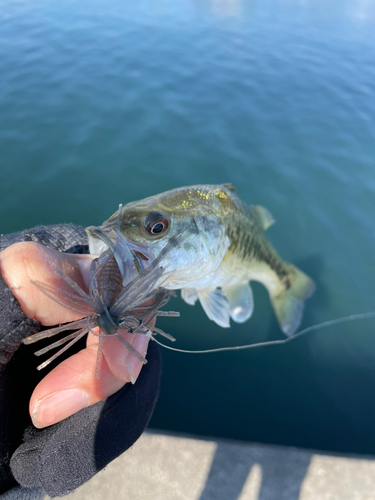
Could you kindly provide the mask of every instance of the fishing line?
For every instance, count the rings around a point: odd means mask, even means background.
[[[165,345],[158,341],[155,337],[150,337],[159,345],[170,350],[183,353],[199,354],[214,353],[228,351],[241,350],[274,345],[281,345],[286,344],[297,338],[302,336],[310,332],[351,321],[375,318],[375,311],[370,312],[354,314],[336,319],[326,321],[319,324],[308,327],[295,334],[290,337],[281,340],[267,341],[254,344],[250,344],[238,346],[233,346],[203,350],[196,350],[196,351],[180,349]]]

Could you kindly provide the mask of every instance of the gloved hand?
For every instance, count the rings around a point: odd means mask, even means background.
[[[0,253],[0,263],[2,270],[1,257],[5,257],[5,281],[0,277],[0,491],[4,499],[31,499],[42,498],[46,491],[50,496],[61,496],[77,488],[122,453],[138,439],[149,421],[158,396],[161,364],[159,351],[155,345],[151,345],[147,356],[148,362],[141,372],[135,385],[125,384],[128,379],[120,371],[125,353],[109,348],[110,363],[102,362],[102,376],[98,382],[94,378],[95,338],[91,338],[89,347],[72,356],[68,350],[67,358],[41,381],[45,374],[37,371],[36,367],[40,362],[33,354],[35,347],[21,345],[22,339],[40,328],[40,320],[47,325],[76,319],[74,313],[50,301],[48,308],[46,296],[38,296],[38,291],[30,300],[19,276],[9,274],[9,260],[24,255],[25,247],[17,246]],[[34,387],[38,384],[31,401],[30,408],[33,412],[45,397],[68,388],[76,388],[82,378],[87,385],[86,389],[90,394],[90,403],[100,401],[83,409],[62,421],[41,430],[32,425],[28,410],[29,399]],[[0,238],[0,251],[19,241],[33,241],[43,243],[45,247],[69,253],[87,253],[87,242],[84,230],[74,226],[62,225],[39,228]],[[53,251],[43,250],[41,254],[46,256],[46,267],[42,261],[31,267],[31,272],[44,273],[41,281],[45,280],[55,264]],[[56,421],[70,412],[68,399],[61,412],[47,414],[47,418]],[[75,258],[60,256],[67,272],[76,272],[70,260]],[[41,427],[45,425],[37,410],[33,420]],[[79,380],[73,375],[78,366],[81,371]],[[13,279],[13,293],[9,289],[7,285]],[[39,252],[39,247],[32,245],[32,251]],[[115,394],[100,402],[116,390]],[[13,295],[19,296],[20,304]],[[34,319],[27,318],[24,311]]]

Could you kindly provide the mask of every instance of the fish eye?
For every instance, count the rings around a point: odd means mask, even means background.
[[[169,225],[169,222],[165,215],[158,213],[152,213],[146,218],[145,225],[146,231],[151,235],[159,235],[166,231]]]

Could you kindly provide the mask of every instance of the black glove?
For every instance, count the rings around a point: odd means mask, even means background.
[[[159,393],[161,362],[159,350],[154,343],[150,344],[147,357],[148,362],[142,370],[135,385],[127,384],[118,392],[105,400],[82,410],[61,422],[44,429],[37,429],[32,425],[28,410],[29,400],[33,390],[46,373],[36,371],[39,361],[34,357],[30,346],[21,345],[22,339],[39,329],[41,325],[36,321],[26,318],[17,301],[0,276],[0,490],[1,498],[12,500],[35,500],[41,498],[47,493],[51,496],[62,496],[79,487],[132,445],[140,436],[149,422]],[[83,228],[70,225],[41,227],[0,238],[0,251],[11,244],[21,241],[36,241],[50,248],[69,253],[88,253],[87,237]],[[82,344],[75,349],[83,348]]]

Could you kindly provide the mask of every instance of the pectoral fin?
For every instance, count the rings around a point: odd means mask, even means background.
[[[186,288],[188,289],[182,289],[181,292],[181,296],[184,301],[188,304],[191,305],[195,305],[195,304],[198,299],[198,295],[196,290],[192,288],[190,289]]]
[[[253,310],[254,303],[253,302],[253,297],[252,290],[248,282],[231,286],[226,287],[222,287],[225,294],[228,300],[230,309],[230,315],[233,320],[238,323],[243,323],[251,317]]]
[[[227,298],[224,293],[220,288],[219,289],[209,291],[205,290],[199,290],[197,293],[202,306],[207,315],[210,319],[214,321],[220,326],[226,328],[230,327],[230,314],[229,303]]]

